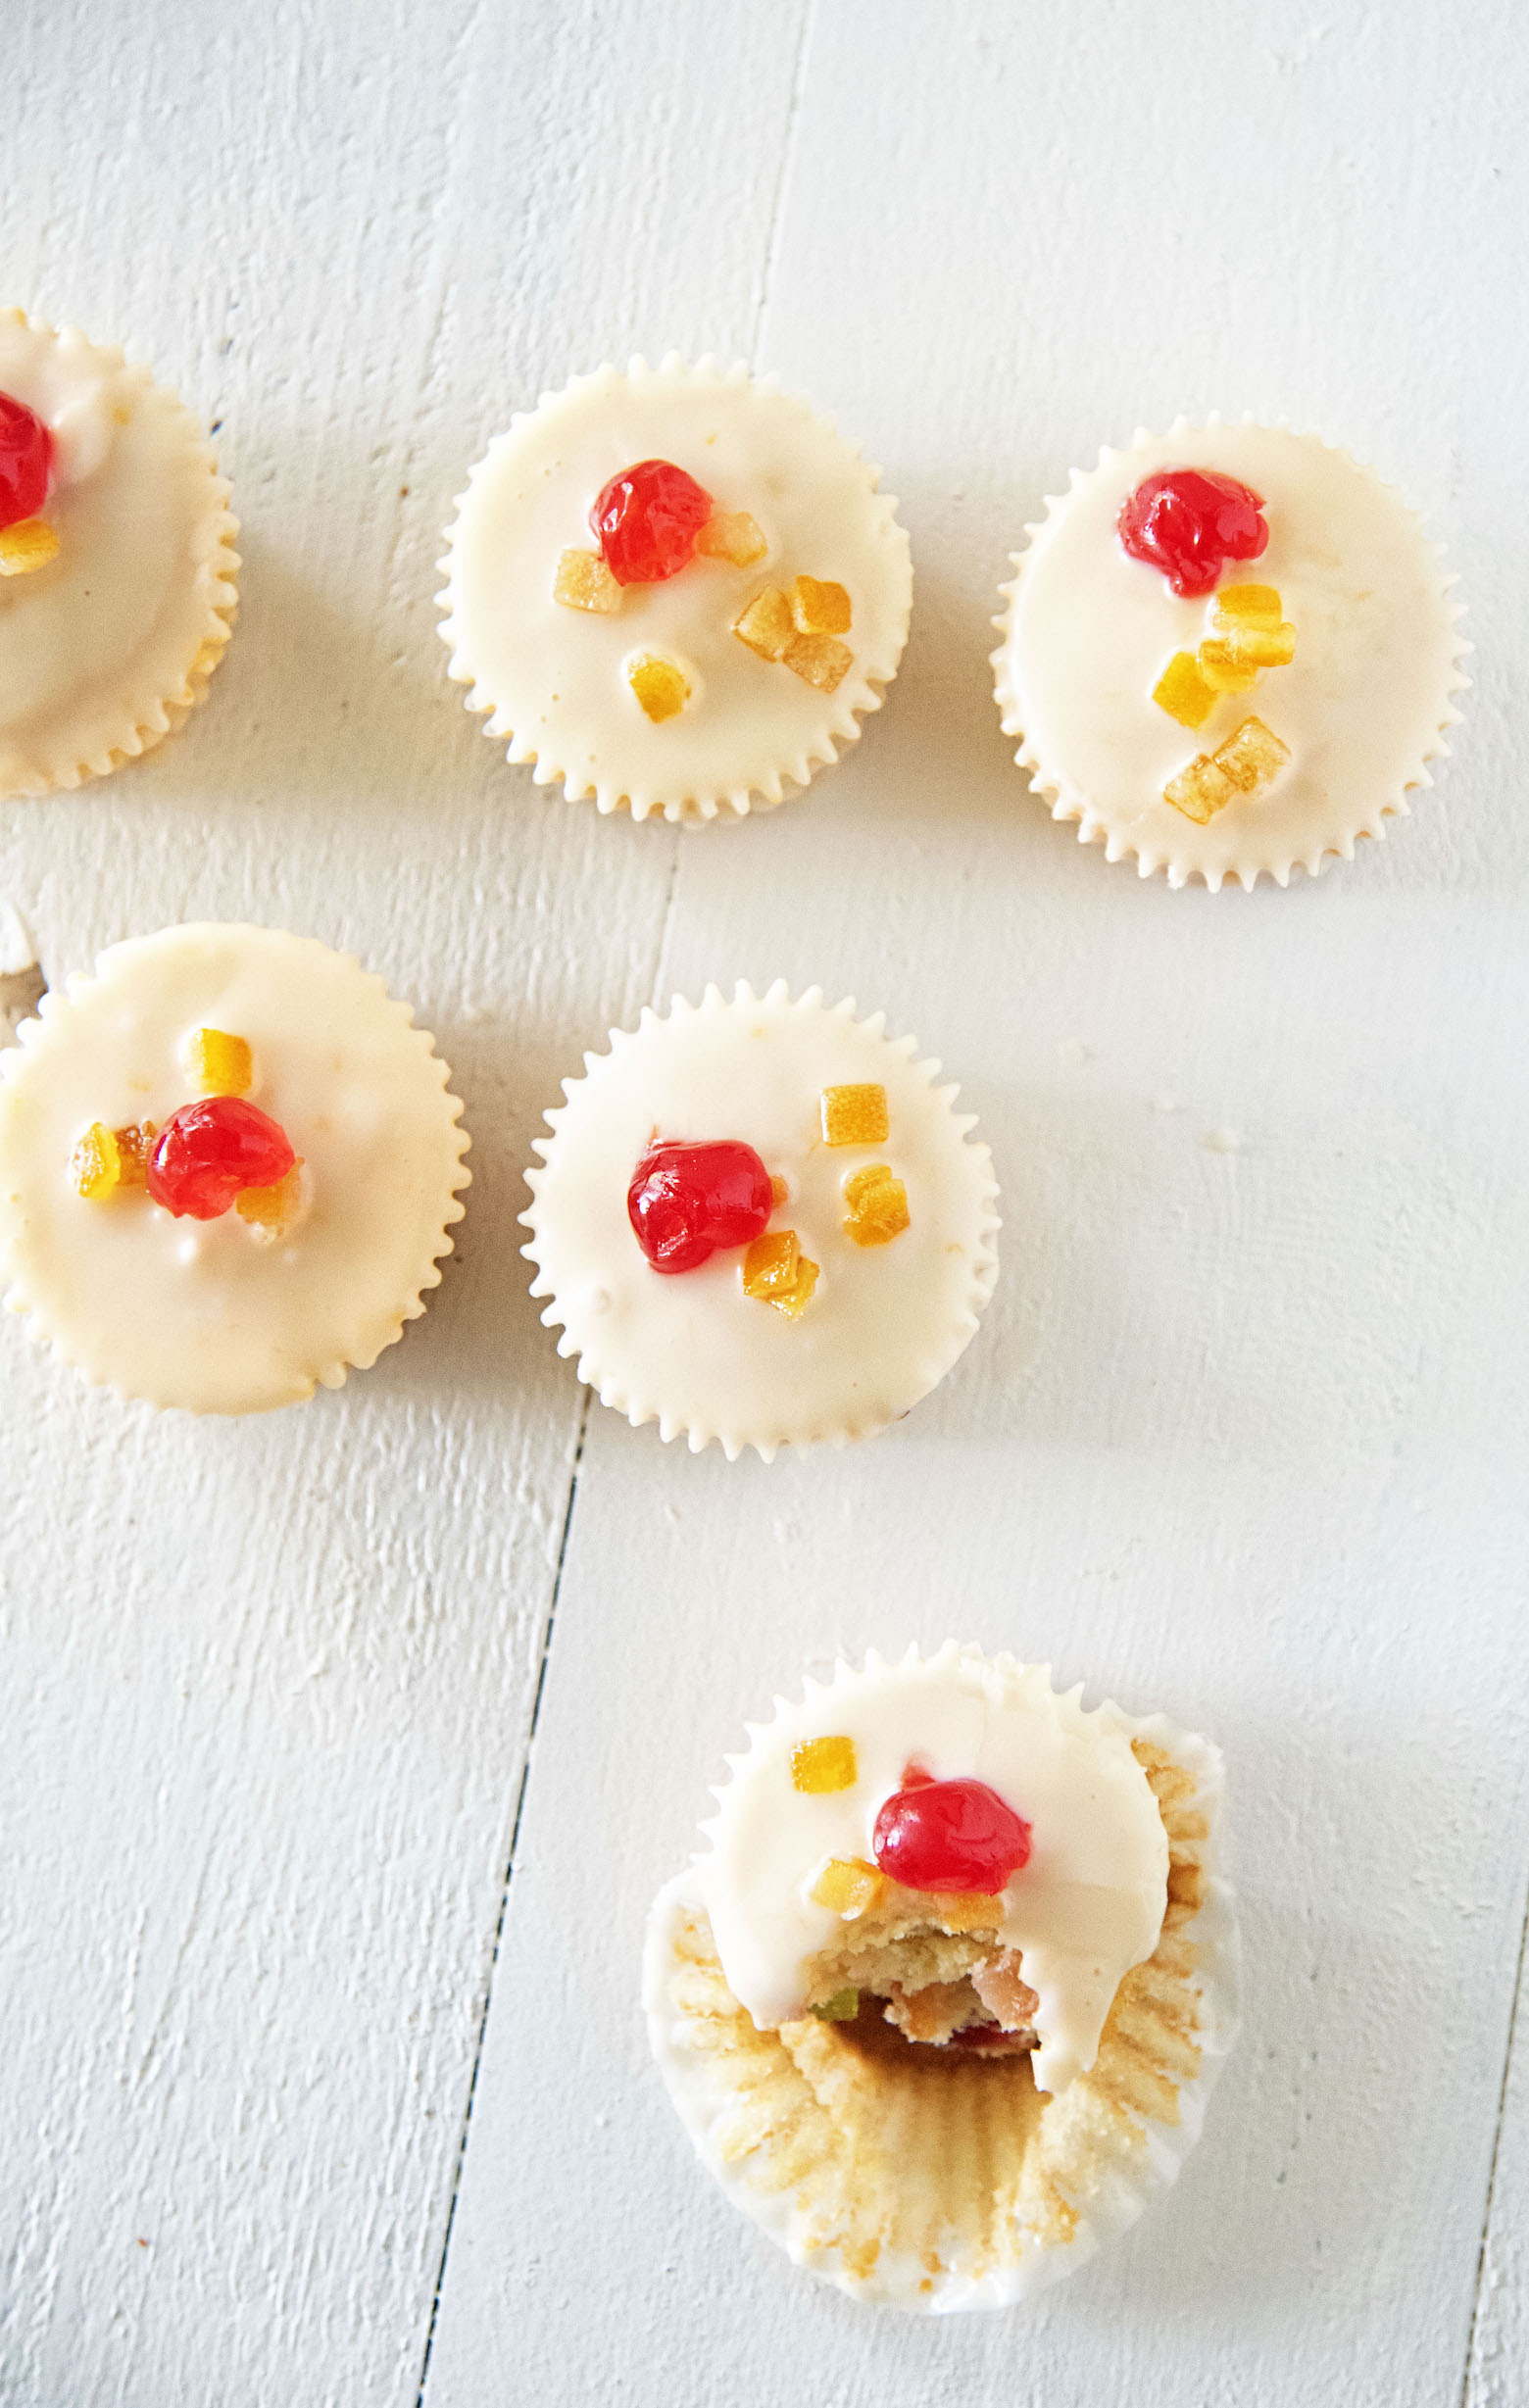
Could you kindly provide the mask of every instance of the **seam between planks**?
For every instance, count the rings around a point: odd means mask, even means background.
[[[1513,1990],[1483,2218],[1482,2232],[1457,2408],[1469,2408],[1477,2334],[1480,2319],[1499,2165],[1520,2016],[1526,1960],[1529,1956],[1529,1893],[1526,1893]]]
[[[797,147],[797,136],[806,80],[816,0],[804,0],[781,151],[781,161],[770,208],[751,347],[750,368],[757,376],[761,370],[761,356],[784,215],[784,203]]]

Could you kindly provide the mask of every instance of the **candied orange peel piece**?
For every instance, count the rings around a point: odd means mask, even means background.
[[[859,1776],[855,1742],[849,1735],[832,1734],[800,1743],[792,1751],[791,1768],[793,1786],[799,1793],[815,1794],[841,1792],[853,1788]]]
[[[797,636],[789,597],[777,587],[768,585],[747,606],[734,622],[732,630],[736,637],[764,660],[779,663]]]
[[[777,1174],[770,1174],[770,1183],[773,1202],[777,1207],[787,1202],[788,1190],[786,1179]]]
[[[1217,749],[1213,760],[1239,792],[1251,792],[1272,779],[1291,758],[1289,747],[1255,714],[1247,719]]]
[[[564,606],[603,614],[614,614],[621,609],[622,589],[599,552],[566,548],[560,556],[553,588],[554,599]]]
[[[206,1093],[238,1096],[247,1095],[254,1082],[252,1050],[245,1038],[207,1026],[195,1030],[186,1042],[184,1057],[188,1071]]]
[[[655,723],[661,723],[676,715],[683,710],[692,690],[688,679],[675,663],[655,655],[642,655],[633,661],[628,671],[628,682],[646,716]]]
[[[70,1163],[70,1177],[77,1195],[89,1202],[105,1201],[116,1193],[121,1183],[121,1156],[115,1134],[101,1122],[93,1122],[75,1145]]]
[[[744,1290],[750,1297],[766,1299],[794,1290],[800,1259],[800,1241],[794,1229],[777,1231],[767,1231],[750,1243],[743,1258],[742,1275]]]
[[[871,1247],[888,1243],[911,1226],[905,1183],[893,1175],[889,1165],[877,1163],[853,1172],[844,1180],[844,1196],[849,1211],[843,1227],[860,1247]]]
[[[252,1226],[252,1232],[270,1241],[280,1237],[296,1217],[301,1198],[301,1161],[300,1157],[281,1180],[271,1186],[245,1189],[235,1198],[235,1211]]]
[[[1238,659],[1231,639],[1208,638],[1199,648],[1197,665],[1201,675],[1214,696],[1224,692],[1241,692],[1249,690],[1257,683],[1258,667]]]
[[[122,1126],[113,1132],[119,1158],[119,1186],[123,1189],[142,1188],[146,1185],[146,1165],[148,1151],[157,1132],[152,1121]]]
[[[1271,586],[1256,583],[1241,583],[1222,588],[1214,597],[1214,613],[1217,625],[1278,625],[1283,617],[1283,606],[1278,590]]]
[[[823,1140],[830,1147],[885,1144],[891,1132],[885,1086],[878,1083],[833,1085],[820,1092],[820,1115]]]
[[[715,514],[697,535],[695,551],[706,557],[720,559],[740,567],[752,565],[764,557],[768,549],[767,540],[755,518],[747,512]]]
[[[1214,685],[1208,680],[1194,655],[1180,651],[1173,656],[1153,691],[1153,700],[1178,723],[1197,729],[1213,712],[1217,697]]]
[[[1238,789],[1212,757],[1202,753],[1163,788],[1163,799],[1190,819],[1203,826],[1231,800]]]
[[[1255,669],[1287,665],[1294,657],[1296,646],[1296,629],[1291,622],[1280,622],[1270,626],[1261,624],[1230,625],[1222,639],[1209,639],[1201,654],[1209,648],[1209,642],[1224,643],[1233,663],[1240,666]]]
[[[852,651],[835,636],[827,633],[798,633],[788,644],[782,657],[786,666],[814,689],[826,693],[834,692],[852,665],[854,659]]]
[[[863,1859],[829,1859],[810,1892],[813,1900],[847,1920],[854,1920],[874,1908],[880,1901],[887,1888],[886,1879],[874,1865]]]
[[[796,627],[801,633],[838,636],[848,632],[852,622],[851,598],[846,588],[836,581],[816,579],[800,573],[795,579],[791,596],[791,607]]]
[[[819,1264],[803,1254],[798,1257],[795,1281],[791,1288],[771,1295],[765,1300],[791,1321],[798,1320],[812,1299],[819,1276]]]
[[[58,555],[62,545],[56,529],[46,520],[36,516],[14,523],[0,532],[0,576],[8,577],[26,574],[45,566]]]

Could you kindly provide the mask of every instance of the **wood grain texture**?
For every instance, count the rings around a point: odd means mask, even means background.
[[[434,628],[440,528],[487,435],[568,372],[652,338],[738,350],[752,338],[791,91],[795,23],[737,26],[730,109],[679,71],[706,42],[708,11],[681,4],[656,28],[630,10],[273,5],[220,21],[175,0],[125,12],[36,5],[7,19],[8,61],[25,127],[7,193],[7,278],[29,308],[127,343],[211,420],[244,526],[243,619],[205,711],[153,760],[76,797],[0,811],[0,897],[25,910],[55,977],[118,937],[188,916],[250,916],[320,935],[382,969],[439,1037],[472,1128],[470,1214],[427,1318],[344,1393],[267,1421],[221,1427],[132,1411],[65,1378],[10,1324],[0,1377],[8,1499],[3,1553],[6,2082],[0,2088],[0,2397],[32,2408],[114,2401],[414,2402],[447,2221],[581,1407],[525,1297],[518,1179],[549,1090],[593,1024],[631,1017],[653,988],[677,841],[534,796],[461,710]]]
[[[1511,5],[1281,17],[1241,9],[814,0],[268,3],[211,22],[186,0],[23,0],[6,26],[23,125],[7,189],[13,297],[130,346],[218,424],[247,556],[241,625],[204,712],[152,761],[77,797],[0,810],[0,899],[25,910],[55,975],[116,937],[196,913],[271,919],[360,952],[436,1029],[474,1133],[468,1221],[429,1315],[346,1393],[242,1427],[155,1419],[80,1388],[1,1329],[0,1814],[8,1848],[0,2135],[0,2396],[7,2408],[415,2402],[450,2222],[426,2403],[1033,2408],[1131,2397],[1158,2408],[1509,2408],[1529,2392],[1529,2017],[1504,2089],[1529,1858],[1521,1572],[1529,1531],[1520,1041],[1529,996],[1521,792],[1528,548],[1521,456],[1529,52]],[[645,2054],[635,1961],[648,1897],[681,1860],[739,1720],[834,1649],[955,1632],[1026,1652],[1224,1742],[1249,1945],[1249,2024],[1181,2187],[1119,2251],[1030,2314],[920,2330],[818,2292],[739,2224],[695,2166]],[[727,1467],[593,1413],[558,1578],[582,1399],[524,1294],[518,1174],[560,1075],[653,993],[779,974],[855,994],[942,1056],[994,1146],[1006,1218],[999,1296],[959,1372],[899,1430],[853,1453]],[[1466,580],[1477,684],[1453,763],[1387,843],[1289,895],[1173,895],[1085,852],[1028,799],[991,707],[988,616],[1022,524],[1101,441],[1206,407],[1256,408],[1345,440],[1422,505]],[[782,813],[724,832],[632,828],[537,793],[461,713],[433,627],[439,528],[487,435],[576,368],[671,346],[777,366],[880,459],[914,538],[915,617],[904,673],[848,762]],[[546,1674],[497,1967],[495,1930],[545,1649]]]

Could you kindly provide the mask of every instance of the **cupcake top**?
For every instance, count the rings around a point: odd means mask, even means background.
[[[1024,739],[1017,757],[1057,817],[1078,819],[1080,837],[1181,884],[1196,875],[1215,889],[1230,875],[1250,887],[1263,871],[1284,885],[1298,862],[1311,872],[1403,811],[1457,714],[1449,698],[1463,685],[1460,641],[1438,552],[1397,495],[1342,452],[1287,429],[1213,420],[1102,452],[1099,465],[1052,501],[1016,564],[994,663],[1005,731]]]
[[[944,1375],[968,1342],[996,1275],[994,1189],[987,1147],[970,1140],[971,1120],[953,1111],[956,1089],[935,1087],[936,1062],[915,1060],[913,1040],[889,1041],[881,1014],[857,1022],[850,1001],[826,1009],[815,988],[793,1003],[782,981],[762,998],[741,983],[730,1002],[710,987],[699,1008],[677,999],[666,1017],[647,1009],[636,1032],[613,1032],[609,1054],[586,1057],[585,1077],[565,1082],[566,1105],[550,1111],[525,1224],[546,1322],[565,1328],[559,1351],[577,1354],[579,1374],[635,1424],[657,1418],[666,1439],[685,1431],[693,1450],[718,1437],[730,1458],[750,1445],[767,1459],[780,1445],[864,1436],[907,1410]]]
[[[457,1218],[467,1138],[431,1040],[378,979],[317,942],[246,925],[198,924],[117,945],[43,1003],[0,1061],[0,1276],[68,1361],[128,1395],[200,1412],[242,1413],[295,1401],[370,1363],[420,1310]]]
[[[828,1684],[809,1683],[800,1705],[778,1700],[772,1722],[750,1728],[748,1751],[734,1759],[696,1875],[728,1988],[764,2030],[809,2013],[855,2016],[863,1985],[878,1984],[890,2019],[913,2040],[987,2042],[1021,2034],[1037,2089],[1056,2095],[1094,2064],[1106,2017],[1123,1977],[1157,1948],[1167,1900],[1168,1840],[1128,1722],[1109,1703],[1085,1712],[1077,1691],[1059,1696],[1046,1670],[951,1645],[929,1659],[912,1650],[897,1665],[870,1654],[863,1671],[840,1662]]]
[[[154,384],[146,368],[125,366],[121,350],[93,344],[74,329],[57,332],[13,309],[0,313],[0,799],[72,787],[148,749],[184,718],[228,640],[236,594],[227,489],[193,419],[174,396]]]
[[[509,760],[536,763],[536,780],[638,817],[714,818],[779,802],[853,740],[896,670],[907,633],[912,585],[908,540],[872,469],[804,399],[783,394],[776,380],[669,358],[660,367],[601,368],[514,420],[473,469],[448,537],[443,632],[469,710],[491,713],[486,732],[509,741]]]

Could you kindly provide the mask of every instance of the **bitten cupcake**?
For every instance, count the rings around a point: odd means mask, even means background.
[[[149,750],[179,725],[200,699],[229,638],[236,604],[236,523],[203,433],[181,403],[116,349],[93,344],[75,330],[55,331],[14,309],[0,313],[0,800],[72,788]]]
[[[1285,428],[1211,420],[1102,452],[1098,467],[1052,500],[1015,565],[993,660],[1004,731],[1023,739],[1016,758],[1056,818],[1079,821],[1079,836],[1180,886],[1196,876],[1215,890],[1230,876],[1250,888],[1263,872],[1284,886],[1298,863],[1311,874],[1406,811],[1459,714],[1450,698],[1465,685],[1455,603],[1435,546],[1398,495],[1343,452]]]
[[[161,1406],[236,1415],[295,1402],[370,1364],[422,1309],[461,1212],[468,1140],[431,1039],[378,978],[314,940],[238,924],[194,924],[117,945],[44,1001],[0,1060],[0,1271],[9,1302],[87,1377]]]
[[[996,1277],[996,1192],[988,1150],[954,1106],[957,1088],[935,1086],[938,1062],[914,1060],[914,1040],[889,1041],[881,1014],[857,1022],[853,1002],[826,1008],[816,988],[793,1002],[782,981],[762,997],[740,982],[731,1001],[710,987],[698,1008],[678,998],[665,1016],[646,1009],[636,1032],[613,1032],[608,1054],[585,1056],[585,1076],[564,1081],[566,1104],[549,1111],[525,1224],[546,1324],[563,1326],[560,1353],[576,1355],[579,1376],[635,1425],[656,1419],[666,1440],[684,1432],[693,1451],[717,1438],[730,1459],[749,1445],[768,1460],[783,1444],[846,1443],[902,1416],[945,1376],[971,1338]]]
[[[756,1727],[729,1768],[702,1855],[656,1899],[648,1930],[644,1988],[652,2043],[669,2092],[704,2161],[733,2200],[796,2260],[861,2299],[929,2312],[1010,2305],[1075,2270],[1177,2175],[1235,2030],[1236,1942],[1230,1892],[1213,1870],[1222,1762],[1216,1749],[1159,1717],[1144,1720],[1054,1691],[1047,1671],[951,1644],[934,1655],[845,1665]]]
[[[660,368],[599,369],[516,418],[472,470],[446,541],[443,637],[451,649],[450,672],[513,762],[535,763],[535,781],[640,818],[714,820],[780,803],[854,741],[896,671],[908,631],[912,580],[908,540],[874,469],[803,398],[783,394],[777,380],[668,357]]]

